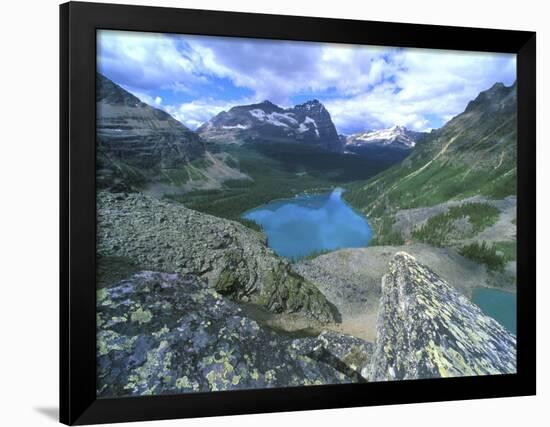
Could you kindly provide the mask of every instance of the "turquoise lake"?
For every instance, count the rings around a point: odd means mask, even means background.
[[[296,259],[322,251],[333,250],[340,248],[363,247],[367,246],[372,236],[372,231],[366,219],[353,210],[341,197],[342,189],[335,189],[330,193],[318,195],[299,196],[294,198],[277,200],[246,212],[243,217],[253,221],[262,226],[267,237],[269,246],[278,254],[287,258]]]
[[[511,332],[516,334],[516,295],[515,293],[489,288],[475,288],[472,298],[474,303],[478,305],[484,313],[496,320]]]

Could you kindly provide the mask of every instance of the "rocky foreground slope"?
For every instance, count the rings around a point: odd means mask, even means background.
[[[316,337],[295,339],[277,334],[259,326],[257,322],[246,317],[238,306],[209,287],[195,276],[152,272],[141,272],[126,280],[98,291],[97,305],[98,347],[98,396],[107,397],[224,390],[358,382],[365,381],[358,367],[367,365],[373,348],[370,344],[354,337],[326,332]]]
[[[160,201],[139,193],[128,194],[124,193],[114,194],[102,190],[97,197],[97,253],[99,257],[118,257],[130,260],[144,269],[185,274],[190,273],[198,276],[218,292],[237,301],[257,304],[272,312],[300,313],[323,322],[335,321],[338,317],[337,310],[313,284],[294,271],[286,260],[280,258],[267,246],[264,236],[236,222],[222,219],[188,209],[180,204]]]
[[[372,343],[349,335],[326,331],[316,336],[298,337],[277,333],[249,318],[238,304],[221,295],[196,276],[143,271],[97,292],[98,354],[98,396],[105,397],[324,384],[512,373],[516,370],[515,338],[495,321],[487,316],[438,276],[406,253],[401,252],[395,255],[383,280],[376,343]]]

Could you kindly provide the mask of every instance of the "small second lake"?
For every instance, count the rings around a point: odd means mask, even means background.
[[[296,259],[320,252],[339,248],[362,247],[367,246],[372,236],[372,231],[366,219],[353,210],[341,197],[342,189],[336,189],[329,194],[300,196],[290,199],[277,200],[246,212],[243,217],[253,221],[262,226],[268,239],[268,245],[278,254],[287,258]]]
[[[511,332],[516,334],[516,294],[511,292],[501,290],[492,288],[481,288],[481,287],[474,290],[472,298],[473,302],[479,306],[484,313],[498,321],[500,323]]]

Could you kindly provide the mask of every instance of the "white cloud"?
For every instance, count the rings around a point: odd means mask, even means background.
[[[416,130],[428,130],[436,119],[441,125],[463,111],[469,101],[475,98],[480,92],[489,88],[496,82],[503,82],[509,85],[515,80],[515,57],[511,55],[487,54],[483,53],[406,49],[394,55],[391,60],[392,76],[391,80],[351,97],[328,100],[326,104],[338,128],[352,131],[368,128],[386,127],[396,124],[406,126]]]
[[[158,106],[160,106],[162,103],[162,98],[160,96],[156,96],[154,100],[154,104]]]
[[[186,87],[194,82],[203,82],[201,59],[193,50],[188,48],[181,37],[170,37],[164,34],[103,30],[98,32],[98,70],[107,73],[108,77],[129,87],[137,88],[143,92],[154,90]]]
[[[345,95],[359,93],[370,85],[374,85],[393,72],[392,64],[387,64],[382,58],[396,49],[363,46],[247,39],[227,39],[216,37],[210,38],[193,36],[187,38],[189,45],[202,58],[203,66],[215,76],[229,78],[237,87],[245,87],[254,91],[256,99],[267,99],[279,104],[288,105],[290,97],[298,93],[305,92],[319,93],[332,88]]]

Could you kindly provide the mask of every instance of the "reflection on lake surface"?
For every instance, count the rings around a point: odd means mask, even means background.
[[[331,193],[316,195],[301,196],[291,199],[277,200],[246,212],[242,217],[254,221],[262,226],[267,237],[269,246],[279,255],[294,259],[310,255],[318,252],[343,248],[367,246],[372,236],[372,231],[365,218],[357,213],[341,198],[342,190],[336,189]]]

